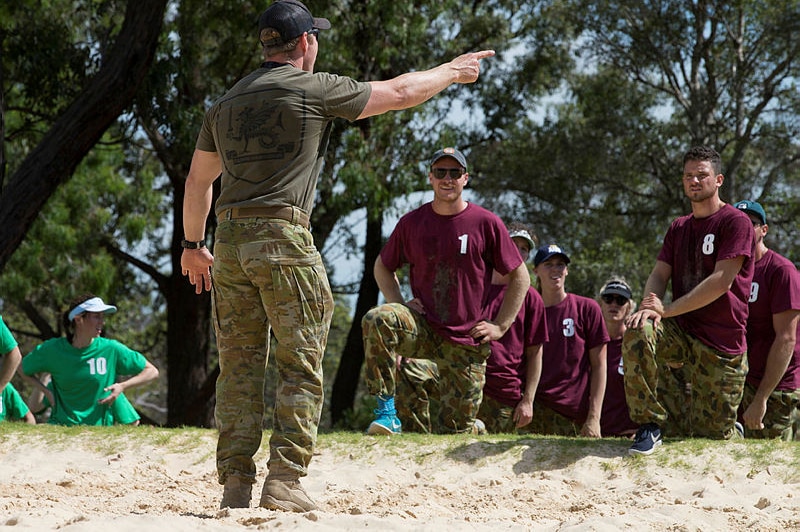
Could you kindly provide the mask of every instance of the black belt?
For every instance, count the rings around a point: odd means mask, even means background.
[[[280,207],[272,206],[254,206],[250,207],[235,207],[223,210],[218,216],[218,220],[228,220],[246,218],[274,218],[288,221],[294,224],[300,225],[307,229],[310,227],[309,215],[297,207],[289,206]]]

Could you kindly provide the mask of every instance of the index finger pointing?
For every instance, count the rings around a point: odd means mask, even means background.
[[[483,51],[476,52],[473,54],[477,60],[484,59],[484,58],[491,57],[495,55],[495,51],[493,50],[481,50]]]

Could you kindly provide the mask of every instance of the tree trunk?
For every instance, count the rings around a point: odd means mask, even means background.
[[[353,409],[362,366],[364,361],[364,349],[362,335],[361,320],[368,310],[377,304],[379,294],[379,290],[372,274],[374,262],[378,256],[383,244],[382,233],[382,216],[372,216],[368,212],[364,253],[364,265],[355,312],[352,323],[336,375],[331,394],[331,419],[333,427],[343,419],[345,411]]]
[[[29,154],[11,178],[0,199],[0,260],[0,271],[22,241],[41,209],[58,186],[68,180],[81,160],[98,141],[106,130],[131,103],[153,60],[161,30],[167,0],[129,0],[127,7],[125,21],[114,45],[95,78],[87,86]]]

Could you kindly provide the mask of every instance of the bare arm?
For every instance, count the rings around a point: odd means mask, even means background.
[[[657,260],[655,265],[648,278],[644,290],[645,298],[650,297],[656,297],[660,300],[664,295],[671,276],[672,269],[670,265],[662,261]],[[660,320],[662,316],[653,309],[647,308],[644,304],[644,298],[638,310],[626,318],[626,326],[632,328],[641,328],[651,318],[656,325]]]
[[[28,411],[22,419],[25,423],[34,425],[36,424],[36,420],[34,415],[29,409]]]
[[[525,348],[525,354],[527,361],[525,383],[522,397],[515,409],[513,415],[513,420],[517,429],[529,424],[532,419],[532,408],[541,374],[542,366],[542,343]]]
[[[2,366],[0,366],[0,392],[2,392],[17,370],[22,357],[18,346],[15,346],[14,348],[3,356]]]
[[[800,319],[800,310],[788,310],[773,315],[773,326],[776,336],[768,353],[764,375],[754,395],[752,403],[746,407],[743,417],[746,428],[759,430],[764,428],[763,420],[767,407],[767,401],[785,373],[793,354],[797,339],[796,334],[798,323]]]
[[[421,104],[451,85],[455,83],[471,83],[477,80],[480,72],[480,60],[495,55],[494,50],[486,50],[464,54],[448,62],[428,70],[407,73],[390,80],[370,82],[372,89],[370,97],[359,119],[381,114],[389,111],[406,109]]]
[[[374,276],[377,284],[387,303],[404,303],[398,279],[394,272],[385,267],[379,255],[375,262],[373,270]]]
[[[589,354],[591,367],[591,375],[589,395],[589,408],[586,421],[581,429],[581,435],[592,437],[601,437],[600,421],[607,380],[606,344],[602,344],[589,350]]]
[[[525,299],[530,283],[530,276],[524,262],[509,273],[509,282],[502,303],[494,320],[488,321],[481,321],[470,330],[470,335],[484,343],[501,338],[514,322]]]
[[[733,259],[721,260],[716,263],[714,271],[690,291],[671,303],[663,307],[662,317],[672,317],[684,314],[703,307],[711,303],[727,292],[731,287],[744,262],[745,257],[741,256]]]
[[[205,225],[212,203],[213,183],[221,173],[221,161],[218,153],[195,150],[186,182],[183,209],[183,223],[185,239],[191,241],[202,241],[205,237]],[[204,247],[196,250],[184,249],[181,259],[182,274],[188,276],[190,283],[196,287],[196,293],[200,294],[203,289],[210,290],[211,286],[210,268],[213,263],[213,257],[208,249]]]
[[[112,393],[98,402],[101,404],[112,403],[119,395],[127,389],[144,384],[158,377],[159,371],[152,363],[146,360],[145,368],[138,374],[124,381],[116,383],[103,389]]]

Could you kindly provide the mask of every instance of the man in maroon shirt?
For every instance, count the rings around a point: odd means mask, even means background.
[[[739,419],[747,430],[746,437],[793,439],[793,420],[797,418],[800,404],[800,299],[800,274],[792,262],[767,247],[764,241],[768,228],[765,210],[758,202],[743,200],[734,206],[749,216],[756,234],[755,268],[749,300],[749,314],[747,324],[747,337],[749,370],[746,380],[743,399],[739,409]]]
[[[709,147],[701,146],[690,149],[683,157],[683,191],[691,203],[692,213],[675,219],[667,232],[655,266],[647,280],[639,310],[631,315],[623,341],[626,395],[632,420],[640,425],[629,453],[650,455],[661,442],[661,427],[692,436],[727,439],[737,434],[735,425],[748,367],[745,335],[751,282],[753,275],[755,239],[752,224],[745,214],[720,199],[719,190],[724,181],[719,153]],[[670,381],[664,373],[664,366],[681,370],[691,387],[692,396],[687,409],[684,387],[665,385]],[[672,302],[663,301],[669,283],[672,289]]]

